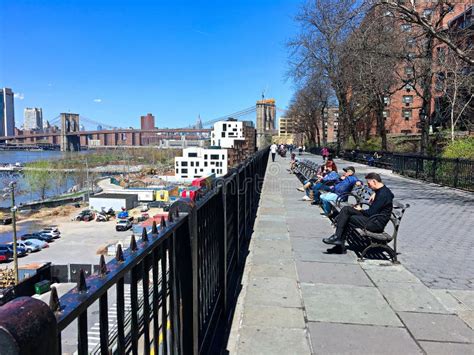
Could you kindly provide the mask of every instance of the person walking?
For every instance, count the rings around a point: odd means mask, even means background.
[[[275,162],[275,158],[278,148],[276,144],[275,143],[271,145],[270,149],[272,156],[272,162]]]

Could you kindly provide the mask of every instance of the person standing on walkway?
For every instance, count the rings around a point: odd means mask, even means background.
[[[362,210],[360,206],[353,207],[349,206],[344,207],[336,218],[336,232],[332,236],[323,239],[323,243],[334,245],[341,247],[341,252],[345,252],[345,238],[346,227],[350,224],[356,227],[365,228],[369,231],[377,233],[382,233],[391,216],[393,207],[393,200],[394,196],[390,189],[384,185],[379,174],[375,173],[370,173],[365,176],[368,186],[375,192],[375,196],[372,201],[370,208],[366,210]]]
[[[275,162],[275,158],[278,148],[276,144],[275,143],[271,145],[270,149],[272,157],[272,162]]]
[[[324,163],[328,158],[329,154],[329,151],[327,147],[323,147],[321,151],[321,152],[323,159]]]

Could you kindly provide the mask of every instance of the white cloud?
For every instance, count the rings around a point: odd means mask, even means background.
[[[24,98],[24,94],[22,93],[15,93],[14,96],[15,99],[23,100]]]
[[[102,99],[101,98],[97,98],[93,100],[95,103],[101,103],[102,101]]]

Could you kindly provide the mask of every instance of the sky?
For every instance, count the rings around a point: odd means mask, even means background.
[[[182,127],[194,124],[199,114],[205,122],[254,105],[264,91],[267,98],[274,97],[278,107],[286,109],[293,92],[293,83],[287,79],[288,51],[285,44],[298,32],[294,19],[300,4],[299,0],[223,0],[219,1],[139,0],[60,0],[16,1],[0,0],[0,87],[10,87],[15,93],[15,110],[16,126],[22,126],[24,107],[42,107],[44,119],[50,120],[63,112],[74,112],[92,120],[119,127],[139,127],[139,117],[151,112],[155,117],[155,125],[159,127]]]

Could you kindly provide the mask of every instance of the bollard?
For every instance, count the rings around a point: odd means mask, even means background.
[[[0,352],[2,355],[33,354],[39,354],[58,355],[58,344],[57,340],[58,334],[57,322],[53,312],[52,312],[47,304],[42,301],[29,297],[20,297],[11,301],[0,307]]]

